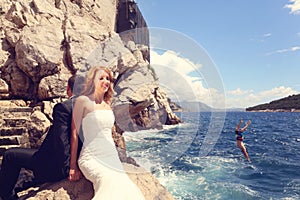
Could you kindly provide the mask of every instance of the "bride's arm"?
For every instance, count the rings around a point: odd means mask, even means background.
[[[73,111],[72,120],[71,136],[70,140],[71,144],[70,157],[70,163],[69,180],[71,181],[75,181],[80,179],[82,175],[77,163],[77,159],[78,139],[78,135],[81,124],[83,113],[84,108],[83,105],[82,98],[80,97],[79,96],[76,100]]]

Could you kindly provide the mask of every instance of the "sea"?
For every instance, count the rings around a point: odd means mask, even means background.
[[[128,155],[132,157],[143,167],[153,174],[177,200],[236,200],[255,200],[259,199],[274,200],[292,200],[300,199],[300,113],[286,112],[184,112],[176,114],[185,122],[178,125],[166,126],[161,130],[147,130],[135,132],[124,132]],[[252,162],[247,161],[236,144],[235,135],[235,129],[240,119],[244,121],[244,126],[247,120],[251,120],[251,124],[244,134],[244,142]]]

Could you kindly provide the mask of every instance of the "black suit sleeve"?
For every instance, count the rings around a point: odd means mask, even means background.
[[[67,175],[66,172],[67,174],[69,170],[70,152],[70,140],[71,126],[72,114],[71,109],[72,111],[72,106],[70,101],[65,102],[61,103],[55,105],[53,112],[53,127],[52,125],[53,133],[53,149],[54,161],[57,168],[58,169],[62,170],[63,174]]]

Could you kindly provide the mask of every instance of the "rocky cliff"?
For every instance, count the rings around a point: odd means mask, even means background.
[[[167,96],[160,86],[154,70],[150,66],[149,36],[146,24],[134,1],[124,0],[120,1],[116,0],[42,0],[1,0],[0,13],[0,104],[1,111],[0,124],[3,128],[0,132],[0,153],[11,146],[38,147],[51,123],[52,107],[58,102],[66,99],[66,91],[67,80],[73,73],[84,73],[91,67],[95,65],[103,65],[109,67],[113,72],[115,80],[115,95],[113,106],[116,117],[116,125],[114,135],[115,142],[120,150],[123,161],[127,161],[124,139],[121,134],[125,131],[135,131],[152,128],[162,128],[162,125],[181,123],[180,119],[173,113],[169,105]],[[27,138],[21,140],[18,135]]]
[[[8,0],[3,0],[1,4],[0,22],[1,20],[0,35],[0,99],[5,100],[17,99],[25,101],[22,106],[37,108],[51,121],[51,113],[54,104],[66,98],[66,82],[72,73],[84,73],[91,67],[95,65],[103,65],[108,67],[113,71],[115,78],[115,89],[116,93],[113,104],[116,117],[116,131],[121,134],[125,131],[135,131],[150,128],[161,128],[163,124],[175,124],[181,121],[171,110],[166,95],[159,85],[155,72],[149,64],[149,48],[147,44],[149,38],[146,23],[134,23],[129,27],[124,25],[125,21],[139,20],[143,19],[139,12],[133,12],[132,8],[139,9],[132,6],[132,1],[103,0],[95,1],[75,1],[47,0],[43,1],[33,0],[22,0],[18,1]],[[117,13],[125,9],[130,13],[136,13],[131,18]],[[117,30],[124,30],[124,26],[128,30],[116,33]]]

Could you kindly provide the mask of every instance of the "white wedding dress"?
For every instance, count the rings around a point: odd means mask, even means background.
[[[93,183],[94,191],[94,200],[143,200],[144,197],[139,189],[130,179],[124,170],[122,164],[119,159],[118,154],[112,136],[112,128],[115,120],[113,112],[110,110],[96,110],[87,114],[82,121],[82,125],[84,140],[82,149],[78,161],[79,167],[85,177]]]

